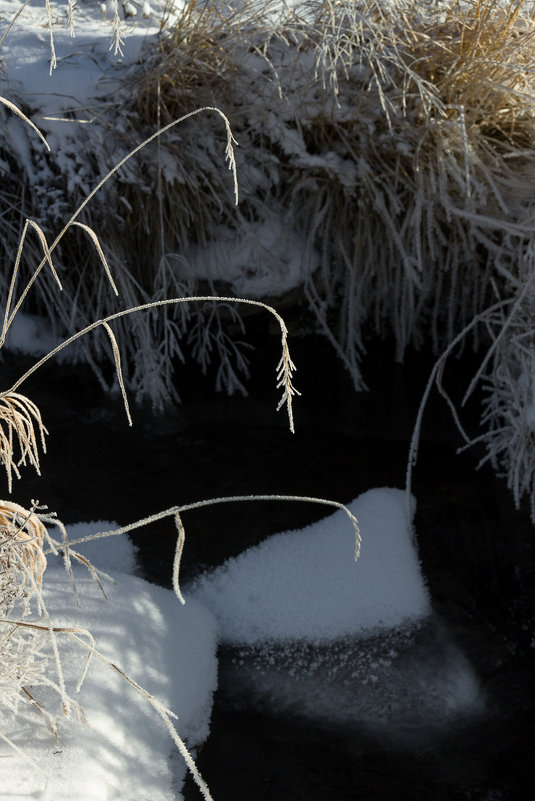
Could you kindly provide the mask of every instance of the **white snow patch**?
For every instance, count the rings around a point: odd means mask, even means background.
[[[109,103],[111,95],[118,88],[121,75],[117,70],[138,61],[145,46],[159,36],[161,20],[169,13],[168,25],[183,6],[180,1],[170,5],[163,0],[155,0],[152,4],[132,3],[141,13],[121,20],[122,54],[113,52],[113,3],[78,2],[73,5],[74,37],[69,25],[67,0],[51,1],[52,29],[57,67],[51,71],[51,48],[48,18],[43,0],[30,0],[10,30],[0,51],[3,71],[0,75],[0,94],[39,111],[31,114],[32,121],[42,130],[54,133],[54,149],[61,149],[67,142],[76,138],[78,128],[93,121]],[[20,9],[21,0],[4,0],[0,12],[0,39]]]
[[[137,557],[138,549],[125,534],[105,537],[75,545],[74,550],[80,553],[90,561],[95,567],[103,569],[107,572],[112,571],[127,573],[134,575],[138,573],[140,569]],[[118,523],[113,521],[100,520],[71,524],[67,526],[69,541],[71,541],[102,532],[118,530],[120,527]],[[57,539],[61,539],[56,530],[49,526],[50,535]],[[47,556],[49,565],[53,557]],[[72,565],[79,565],[75,560]],[[81,565],[79,570],[86,570]]]
[[[173,801],[182,797],[179,791],[187,769],[181,758],[171,759],[175,747],[162,720],[141,695],[113,669],[94,658],[79,695],[75,695],[75,686],[83,668],[86,651],[63,634],[56,635],[69,693],[80,703],[88,725],[60,717],[57,738],[49,731],[45,719],[29,705],[21,705],[15,717],[3,717],[1,730],[48,774],[48,798],[54,801],[124,801],[127,797],[139,801]],[[178,714],[177,730],[192,749],[208,737],[213,692],[217,685],[216,623],[209,611],[193,600],[182,606],[171,591],[153,585],[135,576],[111,572],[117,583],[106,585],[107,601],[83,568],[75,570],[80,607],[75,607],[72,589],[63,569],[50,565],[44,576],[44,598],[54,626],[73,626],[91,631],[97,649],[164,704]],[[2,784],[1,799],[38,797],[44,780],[24,759],[2,744]],[[118,537],[100,541],[108,558],[101,561],[102,567],[110,569],[121,547],[120,568],[133,564],[134,556],[126,539]],[[35,697],[48,709],[59,705],[55,693],[46,688],[32,688]],[[68,527],[70,532],[82,537],[110,524],[101,522]]]
[[[430,602],[409,528],[405,493],[401,490],[382,488],[368,491],[348,505],[359,521],[363,539],[360,560],[354,561],[354,533],[346,514],[340,511],[300,531],[278,534],[226,563],[215,571],[200,578],[187,593],[211,608],[220,623],[222,641],[248,644],[268,639],[329,640],[378,628],[389,629],[420,619],[430,613]]]
[[[319,254],[311,248],[304,236],[294,229],[290,229],[278,218],[255,223],[243,224],[238,232],[222,227],[215,232],[214,240],[205,246],[192,248],[186,255],[196,277],[228,283],[236,296],[257,298],[284,294],[294,288],[302,285],[307,277],[320,265]]]
[[[49,321],[44,318],[18,311],[7,333],[4,348],[37,356],[46,354],[59,344],[61,340],[53,335]]]

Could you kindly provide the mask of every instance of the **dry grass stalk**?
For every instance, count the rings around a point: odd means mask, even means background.
[[[0,39],[0,49],[2,46],[6,38],[20,15],[28,4],[29,4],[30,0],[23,0],[20,5],[17,11],[11,20],[7,28]]]
[[[4,97],[0,97],[0,103],[8,108],[18,116],[35,131],[48,150],[50,151],[50,147],[44,136],[35,125],[15,104]]]
[[[5,396],[13,397],[17,390],[24,381],[47,361],[59,353],[65,348],[90,332],[103,325],[110,334],[109,322],[140,311],[164,307],[176,304],[216,302],[217,303],[241,303],[261,308],[271,313],[278,322],[281,332],[282,355],[277,370],[277,387],[283,389],[283,395],[276,409],[286,406],[290,429],[294,433],[293,403],[292,398],[295,394],[299,394],[292,384],[292,377],[295,366],[290,356],[287,341],[288,331],[283,319],[273,308],[263,302],[240,298],[216,296],[197,296],[184,298],[171,298],[138,306],[130,309],[124,309],[111,315],[104,319],[95,321],[54,348],[30,368],[14,383]],[[118,373],[118,379],[123,391],[123,396],[128,417],[129,413],[122,377],[117,346],[115,342],[114,351],[115,362]],[[116,341],[112,332],[112,344]]]
[[[359,559],[362,542],[358,520],[344,504],[334,501],[317,497],[255,494],[253,495],[218,497],[173,507],[142,519],[115,530],[98,533],[74,540],[69,541],[69,547],[98,539],[125,534],[166,518],[173,518],[177,531],[177,539],[172,571],[172,578],[173,588],[180,602],[184,605],[185,601],[180,588],[179,574],[186,533],[182,519],[183,512],[191,511],[209,506],[230,503],[267,501],[313,503],[336,508],[342,510],[346,513],[353,528],[355,539],[355,547],[354,556],[355,560]],[[65,546],[57,543],[59,549]]]

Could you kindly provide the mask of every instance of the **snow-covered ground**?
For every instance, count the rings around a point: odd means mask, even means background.
[[[21,702],[15,714],[2,714],[0,733],[9,738],[19,753],[5,743],[1,745],[0,794],[2,801],[39,797],[44,788],[50,801],[120,801],[124,799],[158,801],[180,798],[180,790],[187,768],[181,756],[172,757],[175,746],[161,717],[141,694],[110,666],[93,656],[79,693],[75,688],[88,656],[84,648],[64,634],[57,634],[58,647],[68,695],[80,705],[83,721],[71,714],[68,719],[62,715],[60,698],[55,690],[40,686],[32,687],[33,696],[47,712],[57,717],[57,731],[53,733],[46,717],[27,702]],[[43,586],[43,597],[54,627],[89,630],[95,641],[95,648],[177,716],[176,729],[192,750],[208,737],[213,693],[217,685],[216,622],[208,609],[192,600],[183,607],[172,592],[149,583],[132,573],[138,572],[133,549],[127,538],[111,538],[78,549],[113,577],[114,583],[104,582],[107,599],[84,567],[74,562],[74,575],[80,605],[76,606],[71,585],[60,559],[49,555]],[[71,539],[116,527],[113,523],[100,521],[69,526]],[[52,654],[48,654],[47,679],[58,682]]]
[[[44,120],[47,130],[53,129],[51,123],[56,122],[55,131],[67,130],[79,123],[68,116],[75,114],[90,121],[92,114],[98,114],[104,86],[108,95],[114,88],[108,83],[113,77],[113,69],[136,61],[144,44],[157,36],[167,3],[155,0],[150,5],[133,1],[132,6],[140,12],[126,19],[120,11],[121,51],[116,52],[114,42],[114,22],[113,3],[101,3],[97,0],[77,2],[74,6],[72,30],[70,25],[67,0],[50,3],[52,20],[53,52],[51,45],[49,21],[45,3],[38,0],[30,0],[17,17],[23,3],[18,0],[5,0],[0,10],[0,39],[6,32],[10,24],[15,20],[0,49],[3,71],[1,83],[2,94],[15,93],[29,106],[37,110],[34,121]],[[51,66],[52,51],[56,61],[56,67]]]

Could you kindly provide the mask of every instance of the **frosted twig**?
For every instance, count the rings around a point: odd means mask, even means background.
[[[96,533],[88,536],[73,540],[68,544],[71,546],[107,537],[125,534],[168,517],[173,517],[178,531],[178,535],[173,566],[173,587],[180,601],[185,603],[179,585],[179,573],[180,561],[185,539],[185,532],[181,517],[184,512],[219,504],[239,502],[248,502],[269,501],[314,503],[332,507],[345,511],[352,525],[355,537],[355,545],[354,556],[355,560],[359,559],[362,541],[358,520],[348,507],[341,503],[334,501],[315,497],[286,495],[255,495],[231,496],[214,498],[173,507],[114,530]]]
[[[50,64],[49,73],[51,76],[53,71],[57,66],[57,62],[54,42],[53,29],[52,14],[50,4],[50,0],[45,0],[45,6],[47,14],[49,34],[50,48]]]
[[[179,600],[182,604],[186,604],[180,588],[179,577],[181,558],[185,539],[185,530],[179,512],[177,511],[174,516],[174,518],[178,534],[173,563],[173,588]]]
[[[279,404],[278,408],[285,404],[287,409],[290,431],[294,431],[292,404],[292,394],[298,394],[291,384],[291,373],[294,367],[290,357],[287,342],[287,329],[283,319],[271,306],[260,301],[224,296],[197,296],[193,297],[170,298],[151,302],[117,312],[90,324],[55,347],[37,362],[16,381],[10,389],[0,395],[0,400],[7,395],[12,395],[25,380],[43,365],[47,361],[73,342],[100,326],[108,323],[113,320],[139,311],[176,304],[199,302],[242,303],[262,308],[269,312],[276,318],[281,330],[282,357],[278,367],[277,376],[278,380],[277,387],[284,387],[283,395]]]
[[[45,145],[50,152],[50,147],[44,136],[30,119],[13,103],[6,98],[0,95],[0,102],[7,107],[23,120],[34,130]]]

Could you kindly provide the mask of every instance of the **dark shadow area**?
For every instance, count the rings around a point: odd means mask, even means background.
[[[415,525],[421,560],[435,610],[473,666],[489,699],[489,715],[484,723],[469,722],[418,752],[401,752],[375,739],[226,705],[222,696],[215,699],[211,734],[197,761],[217,801],[306,799],[310,801],[528,801],[534,785],[531,750],[534,737],[535,688],[534,667],[535,560],[533,529],[525,512],[517,512],[505,485],[487,468],[475,471],[479,453],[455,454],[461,442],[444,401],[433,393],[426,413],[413,489],[417,502]],[[314,495],[346,502],[372,487],[404,485],[409,441],[421,396],[434,360],[428,353],[409,353],[405,365],[394,364],[391,343],[370,343],[364,373],[370,392],[356,395],[346,372],[323,341],[312,337],[290,341],[297,370],[294,382],[303,395],[295,401],[296,434],[289,433],[284,411],[275,412],[278,396],[274,389],[279,340],[248,324],[257,349],[251,356],[250,397],[215,396],[210,379],[190,365],[177,372],[182,405],[158,416],[134,407],[134,427],[127,427],[120,397],[105,397],[87,367],[49,363],[20,389],[39,405],[50,435],[39,478],[28,467],[14,487],[13,499],[26,507],[36,497],[65,522],[105,519],[125,524],[177,504],[223,495],[262,493]],[[320,506],[263,502],[220,506],[184,514],[187,537],[183,560],[183,579],[187,579],[279,531],[302,527],[327,513]],[[169,587],[175,534],[171,519],[154,525],[135,535],[148,579]],[[451,361],[444,380],[454,396],[462,394],[477,362],[467,354],[460,362]],[[3,386],[23,371],[26,360],[7,353],[2,360]],[[477,432],[478,412],[475,402],[463,418],[472,434]],[[185,791],[187,801],[201,797],[189,779]]]

